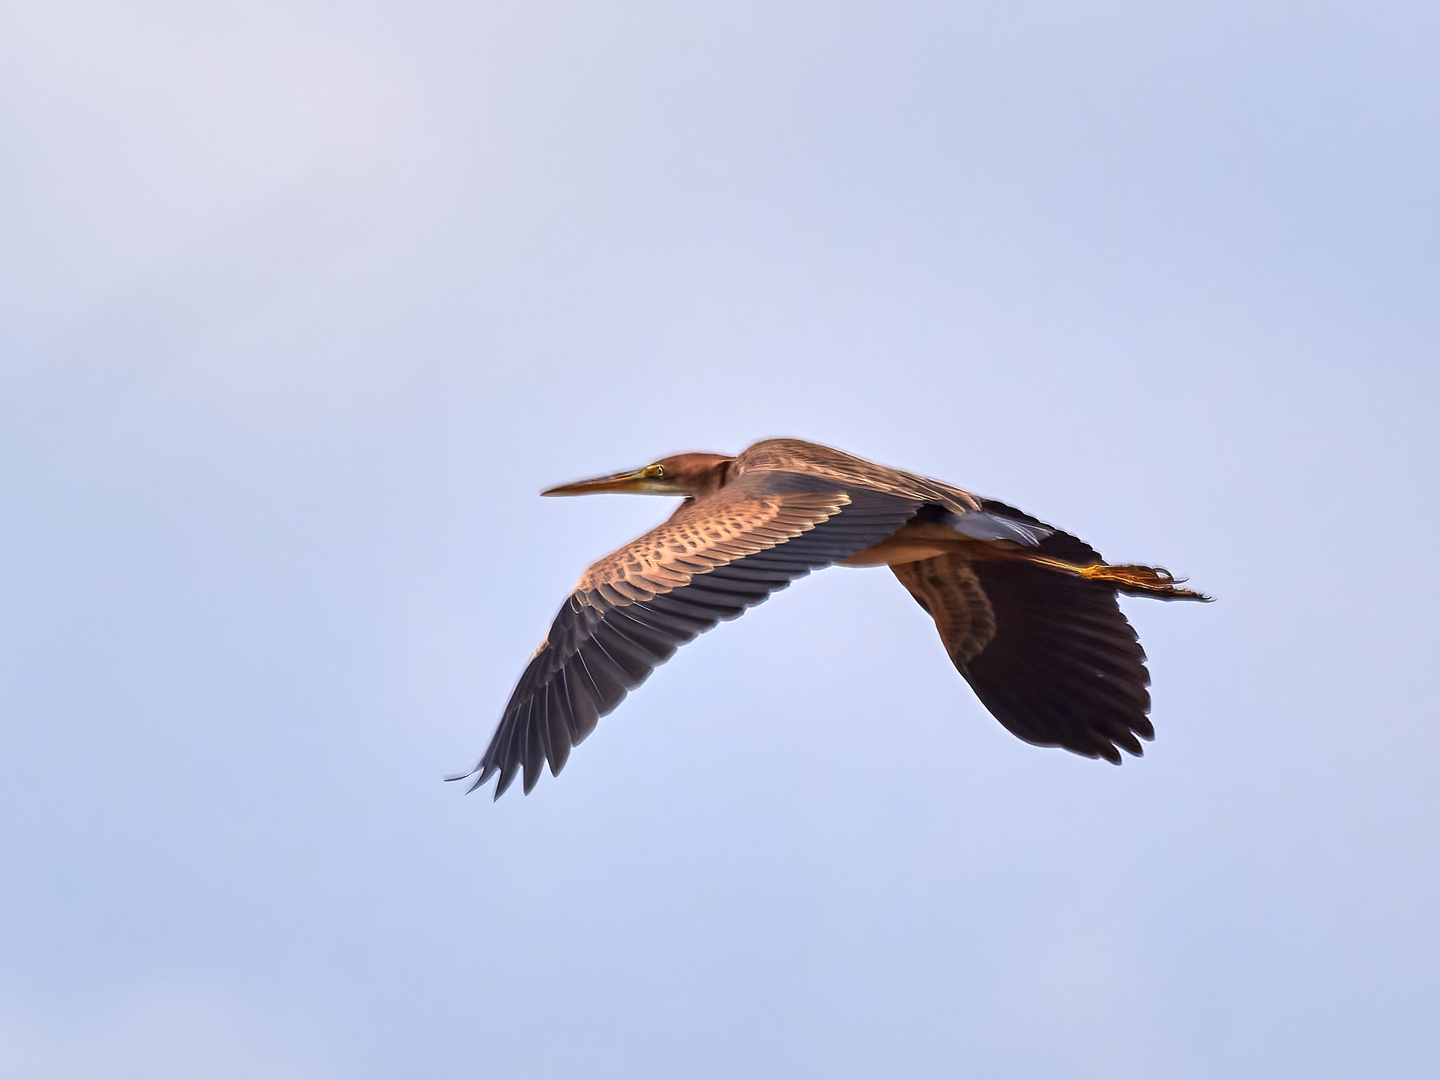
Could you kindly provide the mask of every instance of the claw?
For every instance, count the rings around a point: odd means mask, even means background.
[[[1162,599],[1191,599],[1209,602],[1212,598],[1193,590],[1179,587],[1179,583],[1188,579],[1177,578],[1165,568],[1136,565],[1108,566],[1104,564],[1094,564],[1082,568],[1081,574],[1088,579],[1113,583],[1122,591],[1133,594],[1153,596]]]

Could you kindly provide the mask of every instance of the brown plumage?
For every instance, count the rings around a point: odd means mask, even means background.
[[[737,457],[686,453],[637,470],[552,489],[547,496],[619,491],[685,496],[670,520],[589,567],[520,679],[476,772],[475,789],[498,772],[497,799],[523,770],[524,791],[531,791],[545,763],[557,775],[573,747],[679,646],[814,570],[833,565],[888,565],[934,621],[949,655],[987,709],[1020,739],[1118,763],[1121,749],[1140,756],[1140,739],[1153,739],[1145,655],[1116,601],[1118,592],[1168,599],[1208,599],[1178,585],[1164,569],[1108,565],[1086,544],[1008,506],[931,479],[881,466],[821,445],[776,438],[757,443]]]

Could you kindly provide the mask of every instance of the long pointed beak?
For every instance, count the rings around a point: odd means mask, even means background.
[[[639,492],[644,490],[643,470],[634,470],[558,486],[541,492],[542,496],[569,496],[608,492]]]

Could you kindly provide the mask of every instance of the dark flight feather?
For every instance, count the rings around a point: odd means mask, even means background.
[[[1138,739],[1153,739],[1145,654],[1118,604],[1114,585],[1073,577],[1040,565],[1018,561],[972,561],[962,556],[948,554],[892,567],[893,572],[934,619],[953,662],[985,706],[1010,732],[1035,745],[1059,746],[1085,756],[1120,762],[1120,748],[1138,757],[1143,751]],[[1038,554],[1083,565],[1101,561],[1094,549],[1070,534],[1054,530],[1037,547]],[[1052,528],[1001,503],[986,500],[983,510],[1030,524]]]

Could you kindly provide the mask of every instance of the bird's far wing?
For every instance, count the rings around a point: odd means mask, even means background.
[[[948,554],[892,567],[894,573],[934,619],[948,654],[988,710],[1011,732],[1031,744],[1063,747],[1078,754],[1120,762],[1119,747],[1137,756],[1143,752],[1138,738],[1153,739],[1145,653],[1118,605],[1114,586],[1074,577],[1021,561],[970,561],[964,555]],[[1100,561],[1093,549],[1071,535],[1052,529],[1037,545],[1040,554],[1081,564]],[[1002,504],[986,500],[984,511],[1046,529],[1050,528]]]
[[[843,484],[936,504],[961,515],[981,510],[982,500],[967,491],[935,479],[881,465],[824,445],[796,439],[776,438],[764,440],[749,447],[738,456],[732,468],[741,473],[752,468],[821,476]]]
[[[667,522],[593,565],[583,576],[523,674],[476,769],[475,789],[498,771],[497,799],[523,767],[524,792],[532,790],[546,761],[557,775],[574,747],[675,649],[722,620],[731,619],[806,573],[842,560],[890,536],[916,512],[921,502],[849,486],[821,477],[760,470],[745,475],[712,496],[685,502]]]

